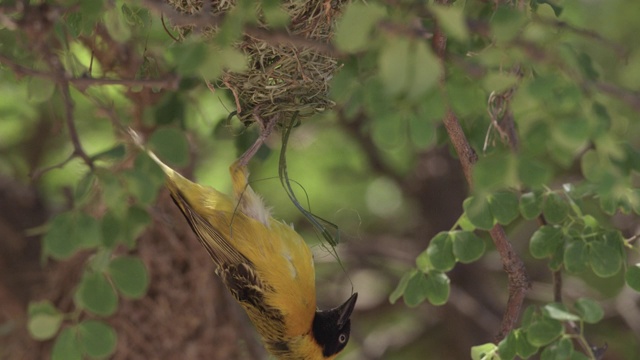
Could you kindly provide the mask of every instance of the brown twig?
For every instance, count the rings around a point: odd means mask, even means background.
[[[531,285],[523,262],[514,250],[506,235],[504,228],[497,223],[490,231],[491,236],[502,261],[504,269],[508,276],[509,286],[509,296],[499,332],[496,337],[496,341],[503,339],[515,326],[520,315],[526,291]],[[454,112],[449,107],[443,121],[450,139],[460,159],[461,165],[469,186],[473,188],[473,179],[472,175],[473,167],[478,158],[476,153],[469,143]],[[433,40],[433,45],[437,54],[444,60],[445,55],[447,39],[441,29],[437,27]],[[444,75],[440,85],[444,93]],[[448,0],[439,0],[440,4],[448,4]]]
[[[73,155],[80,157],[89,167],[92,171],[94,167],[93,160],[87,155],[82,146],[76,129],[73,111],[75,105],[71,96],[68,82],[62,81],[59,85],[64,101],[65,113],[65,121],[74,149]]]
[[[0,54],[0,63],[10,68],[17,76],[32,76],[50,79],[54,81],[63,81],[76,87],[82,91],[91,86],[116,85],[128,86],[129,87],[135,86],[150,87],[170,89],[177,89],[180,79],[176,76],[172,76],[162,79],[123,79],[101,78],[81,77],[77,78],[64,75],[62,76],[56,73],[35,70],[18,64],[12,60],[5,56]]]
[[[65,160],[57,164],[53,165],[33,171],[30,175],[31,180],[34,181],[38,180],[42,175],[52,170],[61,168],[63,167],[69,162],[76,157],[75,152],[72,152]]]

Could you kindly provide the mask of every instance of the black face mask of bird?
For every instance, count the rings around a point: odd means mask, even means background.
[[[345,303],[333,309],[322,311],[317,311],[313,322],[313,336],[316,341],[323,349],[323,356],[330,357],[338,353],[347,345],[350,334],[350,317],[357,300],[357,293],[354,293]]]

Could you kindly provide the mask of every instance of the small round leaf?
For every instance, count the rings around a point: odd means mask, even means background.
[[[525,219],[529,220],[534,219],[539,216],[542,211],[542,197],[540,194],[533,192],[529,192],[521,195],[519,203],[519,208],[520,212]]]
[[[479,196],[472,196],[463,201],[463,208],[467,217],[472,224],[478,228],[484,230],[490,230],[494,225],[494,219],[492,214],[489,208],[489,205],[485,197]]]
[[[413,275],[409,280],[407,284],[406,288],[404,292],[404,300],[407,306],[414,307],[422,303],[427,297],[428,288],[427,287],[427,274],[417,271]]]
[[[131,298],[140,298],[145,294],[149,284],[149,277],[144,264],[140,258],[129,256],[124,256],[113,259],[108,266],[108,271],[117,289],[124,295]]]
[[[526,330],[526,334],[528,342],[537,347],[544,346],[550,343],[557,338],[563,333],[563,327],[561,322],[550,318],[543,318],[532,323]]]
[[[584,271],[588,268],[589,264],[589,248],[584,240],[576,240],[574,241],[570,241],[565,248],[563,260],[565,268],[568,272],[573,273],[580,273]]]
[[[598,240],[589,243],[590,250],[589,251],[589,262],[594,273],[600,277],[606,278],[615,275],[622,268],[622,257],[617,247],[613,244],[607,241]]]
[[[455,259],[453,251],[453,242],[448,232],[440,232],[432,239],[426,251],[430,262],[433,268],[440,271],[450,271],[455,265]]]
[[[517,218],[519,214],[518,209],[519,204],[517,195],[513,192],[507,191],[500,191],[502,192],[497,192],[489,196],[489,207],[493,216],[497,222],[503,225],[507,225]]]
[[[640,292],[640,263],[637,263],[636,265],[630,266],[625,275],[625,279],[628,286],[635,290],[635,291]]]
[[[586,298],[579,298],[575,304],[575,308],[584,322],[593,324],[599,322],[604,316],[604,312],[602,308],[598,303],[593,300]]]
[[[78,289],[77,298],[80,302],[80,306],[98,315],[108,316],[114,313],[117,308],[118,302],[116,293],[103,274],[95,272],[93,273],[89,273],[84,276]]]
[[[528,359],[531,356],[537,352],[539,347],[534,345],[529,342],[527,336],[526,332],[520,331],[516,331],[516,351],[517,355],[524,359]]]
[[[56,334],[62,323],[63,318],[62,314],[58,313],[53,315],[49,314],[38,314],[29,318],[28,323],[28,328],[29,332],[34,339],[39,340],[46,340],[52,338]]]
[[[183,166],[187,165],[189,157],[188,144],[183,132],[177,129],[171,128],[161,128],[153,133],[149,140],[149,145],[161,159],[165,159],[169,162],[177,166]]]
[[[563,337],[558,341],[549,345],[542,351],[541,355],[540,360],[566,360],[571,359],[573,352],[573,346],[571,341],[568,337]]]
[[[77,337],[77,327],[71,327],[63,330],[56,339],[51,354],[51,360],[82,360],[82,352]]]
[[[501,359],[512,359],[516,356],[517,342],[515,333],[512,330],[504,339],[499,342],[498,347],[498,352]]]
[[[531,253],[534,258],[541,259],[553,255],[557,248],[562,245],[563,239],[562,228],[546,225],[538,229],[532,236],[529,248]]]
[[[552,192],[547,195],[543,205],[542,211],[547,221],[552,224],[557,224],[563,221],[567,217],[569,209],[569,205],[558,193]]]
[[[101,321],[93,320],[86,320],[79,324],[78,329],[78,341],[84,353],[94,358],[100,358],[108,356],[115,351],[117,336],[115,330],[110,326]]]
[[[450,292],[450,280],[445,274],[436,272],[432,272],[427,275],[426,288],[426,295],[428,300],[431,304],[436,306],[445,304],[447,302]]]
[[[450,234],[453,242],[453,253],[460,262],[465,263],[470,263],[479,259],[484,253],[486,246],[484,241],[472,232],[466,231],[455,231]]]

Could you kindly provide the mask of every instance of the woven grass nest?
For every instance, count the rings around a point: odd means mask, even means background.
[[[330,108],[335,104],[328,97],[329,83],[339,66],[335,58],[309,48],[297,48],[284,42],[277,45],[270,44],[245,33],[236,47],[245,53],[248,62],[247,71],[240,73],[226,71],[222,78],[221,86],[230,89],[236,99],[237,115],[244,124],[248,125],[255,121],[254,112],[266,121],[276,118],[280,122],[289,121],[297,111],[299,120]],[[335,10],[343,1],[329,0],[283,0],[281,6],[289,15],[290,21],[286,30],[289,34],[322,43],[328,43],[332,37],[335,20]],[[235,6],[235,0],[166,0],[182,13],[193,14],[208,10],[214,15],[223,16]],[[269,29],[261,18],[259,8],[257,27]],[[188,27],[176,27],[183,35]],[[212,27],[209,31],[214,34],[216,29]],[[208,6],[203,6],[205,1],[209,1]]]

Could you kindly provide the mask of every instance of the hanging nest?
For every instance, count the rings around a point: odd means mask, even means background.
[[[244,33],[241,43],[236,44],[237,48],[244,52],[248,61],[247,70],[241,73],[227,71],[223,74],[221,86],[231,89],[236,101],[236,114],[244,124],[248,125],[255,121],[254,112],[265,120],[278,117],[281,121],[288,121],[297,111],[299,120],[330,108],[336,104],[328,98],[329,83],[339,66],[337,59],[310,48],[302,48],[283,43],[273,45]],[[308,39],[318,43],[329,43],[332,36],[335,20],[335,12],[343,1],[329,0],[317,1],[283,0],[281,6],[289,15],[290,21],[286,30],[291,35]],[[223,16],[235,6],[235,0],[166,0],[182,13],[195,14],[207,9],[214,15]],[[193,28],[188,26],[175,27],[183,36]],[[259,21],[257,27],[268,29],[257,8]],[[216,29],[212,27],[204,32],[215,35]],[[205,8],[204,1],[210,1]]]

